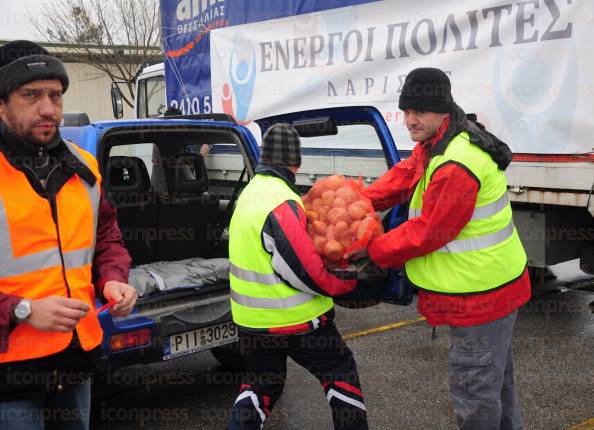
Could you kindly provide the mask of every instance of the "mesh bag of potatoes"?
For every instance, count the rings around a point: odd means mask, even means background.
[[[350,262],[342,257],[345,253],[359,250],[366,247],[372,238],[383,233],[383,227],[381,221],[375,212],[369,199],[363,196],[361,192],[363,188],[361,180],[348,179],[340,175],[334,175],[317,181],[303,198],[308,221],[308,232],[318,253],[322,256],[326,267],[333,269],[346,268]]]

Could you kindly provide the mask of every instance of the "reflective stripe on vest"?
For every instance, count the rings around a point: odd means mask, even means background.
[[[244,189],[239,198],[229,228],[230,241],[229,246],[231,301],[233,320],[240,326],[251,328],[272,328],[289,326],[311,321],[332,308],[334,302],[329,297],[312,294],[293,287],[292,281],[283,279],[275,273],[272,262],[273,258],[269,241],[273,239],[263,234],[264,225],[269,214],[282,203],[291,200],[301,204],[301,199],[283,180],[273,176],[257,174]]]
[[[59,251],[57,247],[20,257],[14,257],[14,253],[12,249],[7,217],[4,204],[0,199],[0,252],[2,256],[0,260],[0,279],[5,278],[62,265]],[[93,234],[93,246],[90,248],[86,248],[63,253],[65,269],[72,269],[82,267],[92,263],[96,238],[96,234]],[[86,181],[82,181],[87,191],[92,208],[94,220],[93,224],[96,230],[100,197],[99,187],[95,184],[92,188]],[[67,144],[72,153],[86,166],[86,162],[80,155],[75,147],[71,144],[67,142]]]
[[[230,264],[230,273],[234,275],[237,278],[249,282],[253,282],[261,284],[270,285],[282,284],[282,279],[274,274],[265,274],[247,270],[238,267],[231,263]]]
[[[316,296],[304,292],[285,298],[261,298],[244,295],[232,290],[231,293],[231,298],[240,305],[256,308],[269,309],[286,309],[301,305],[313,299]],[[277,285],[285,287],[281,278],[274,274],[265,274],[253,271],[242,269],[231,263],[230,264],[230,273],[237,278],[244,281],[267,285],[273,287]]]
[[[0,251],[4,257],[0,259],[0,279],[28,273],[35,270],[41,270],[62,265],[58,248],[45,250],[40,252],[20,257],[15,257],[11,247],[7,222],[4,205],[0,203]],[[82,267],[88,264],[92,263],[93,250],[89,249],[82,249],[64,253],[64,262],[66,270],[74,268]]]
[[[241,294],[231,289],[231,297],[236,303],[253,308],[266,309],[274,309],[278,310],[287,309],[299,306],[308,302],[317,297],[307,293],[298,293],[292,296],[285,298],[265,298],[253,297]]]
[[[494,233],[473,238],[453,240],[435,252],[456,253],[460,253],[481,250],[495,245],[505,241],[513,234],[515,226],[514,228],[513,220],[504,228]]]
[[[94,254],[96,243],[96,234],[98,223],[98,218],[100,201],[100,197],[99,177],[94,186],[90,186],[88,183],[83,180],[83,184],[88,193],[91,203],[93,211],[93,223],[94,227],[93,244],[91,250],[91,260]],[[65,142],[71,151],[79,160],[85,166],[89,167],[87,162],[82,156],[79,151],[71,142],[65,141]]]
[[[95,289],[92,282],[92,265],[96,241],[96,231],[100,201],[100,175],[94,158],[74,145],[68,144],[69,149],[98,179],[93,187],[76,175],[72,175],[56,195],[55,201],[58,218],[55,223],[48,200],[38,195],[31,186],[26,176],[10,164],[4,155],[0,153],[0,289],[2,293],[15,295],[35,300],[50,296],[70,297],[84,302],[93,310],[95,306]],[[57,353],[65,349],[72,340],[73,333],[42,332],[27,324],[17,324],[9,335],[7,352],[0,353],[0,362],[4,363],[39,358]],[[87,351],[100,345],[103,335],[96,314],[92,311],[80,320],[75,330],[83,350]]]
[[[475,208],[472,215],[471,220],[475,220],[484,219],[496,214],[505,208],[508,204],[508,200],[507,193],[506,193],[496,201],[490,204],[480,207]],[[421,216],[422,209],[418,208],[409,208],[409,219]]]
[[[478,180],[479,188],[472,217],[453,240],[436,250],[425,255],[413,258],[405,263],[405,269],[409,280],[418,287],[426,290],[444,294],[470,294],[488,291],[506,284],[520,276],[525,269],[527,258],[513,223],[511,206],[507,197],[507,182],[504,174],[486,152],[471,143],[467,132],[462,132],[451,140],[443,154],[432,157],[426,170],[415,188],[410,204],[409,217],[414,218],[422,214],[424,192],[430,187],[431,177],[437,169],[448,163],[453,162],[466,168]]]

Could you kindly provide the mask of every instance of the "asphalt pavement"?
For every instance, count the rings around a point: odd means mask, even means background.
[[[594,429],[594,373],[594,315],[588,305],[594,300],[594,280],[578,272],[576,263],[572,262],[553,268],[558,278],[535,292],[535,297],[520,311],[513,340],[517,386],[526,429],[566,430],[580,425],[579,430]],[[456,429],[447,389],[447,357],[449,346],[447,328],[438,326],[435,340],[431,335],[431,328],[423,321],[418,321],[415,304],[407,307],[382,305],[356,310],[337,308],[337,325],[343,335],[355,335],[347,341],[357,360],[371,429]],[[240,383],[240,374],[222,369],[209,353],[201,353],[159,364],[130,367],[110,376],[98,389],[93,408],[93,429],[224,429]],[[329,408],[318,381],[294,363],[290,361],[286,388],[264,429],[271,430],[331,430],[332,426]],[[379,327],[379,332],[368,334],[364,331]]]

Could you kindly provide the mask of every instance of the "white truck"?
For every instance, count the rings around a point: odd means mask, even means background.
[[[417,67],[439,67],[451,75],[453,97],[465,111],[477,113],[479,120],[512,148],[515,157],[506,172],[515,221],[535,274],[547,266],[579,258],[581,270],[594,275],[594,57],[590,55],[594,31],[594,3],[575,0],[495,0],[440,2],[428,0],[338,1],[251,2],[249,6],[238,0],[191,0],[161,3],[165,62],[144,68],[136,79],[136,116],[143,119],[162,115],[167,106],[179,108],[184,114],[225,112],[250,129],[254,119],[314,108],[362,105],[374,106],[381,112],[402,156],[406,157],[414,143],[410,141],[396,102],[406,73]],[[381,149],[366,144],[367,129],[354,123],[340,140],[304,142],[304,164],[297,181],[305,188],[321,176],[337,172],[372,181],[387,169]],[[233,181],[240,177],[242,163],[233,163],[234,154],[212,153],[206,159],[209,178]]]

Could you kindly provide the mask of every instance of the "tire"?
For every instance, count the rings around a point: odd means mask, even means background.
[[[217,361],[226,369],[232,371],[243,371],[244,367],[239,348],[239,342],[234,342],[229,344],[214,348],[210,350],[210,351]]]

